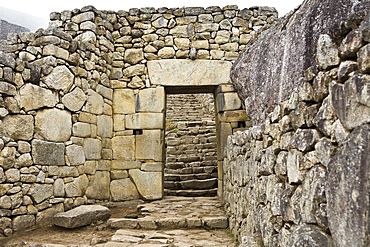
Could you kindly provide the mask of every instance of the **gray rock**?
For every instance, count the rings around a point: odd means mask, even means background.
[[[345,0],[330,0],[323,3],[318,0],[306,1],[295,11],[281,19],[278,25],[274,26],[262,33],[254,43],[247,47],[246,51],[240,55],[238,60],[234,63],[231,74],[231,78],[241,98],[247,107],[248,115],[252,120],[253,123],[262,123],[267,115],[273,110],[275,105],[288,99],[293,91],[298,88],[301,81],[299,79],[304,76],[304,71],[309,67],[318,65],[315,60],[316,48],[317,42],[320,34],[327,33],[333,36],[340,37],[349,30],[341,30],[339,23],[346,21],[351,14],[361,11],[366,12],[369,8],[368,4],[364,2],[359,3]]]
[[[64,153],[65,155],[65,147],[63,143],[58,143],[48,142],[36,139],[32,141],[32,154],[33,160],[35,164],[46,165],[61,166],[65,164]]]
[[[300,225],[293,228],[290,236],[289,241],[287,246],[294,247],[308,246],[313,247],[320,247],[324,246],[329,247],[334,247],[333,242],[329,235],[328,235],[322,231],[321,231],[319,227],[311,225]]]
[[[355,74],[346,81],[344,85],[338,84],[334,84],[331,88],[331,100],[334,111],[336,115],[346,129],[351,130],[358,126],[370,122],[370,98],[368,92],[370,85],[370,75]]]
[[[368,187],[370,183],[369,174],[370,161],[369,156],[370,127],[366,124],[355,129],[348,137],[347,141],[341,149],[335,155],[328,165],[327,172],[328,172],[326,185],[327,189],[327,211],[330,230],[332,234],[335,246],[368,246],[370,243],[368,237],[370,233],[368,228],[369,216],[370,200]]]
[[[291,145],[296,148],[300,151],[304,152],[308,151],[313,148],[316,143],[319,139],[320,138],[320,134],[317,130],[311,129],[298,129],[293,136],[291,140]]]
[[[105,221],[109,219],[111,214],[109,209],[105,207],[98,205],[83,205],[66,212],[60,213],[54,215],[54,224],[66,228],[75,228],[88,225],[98,221]]]

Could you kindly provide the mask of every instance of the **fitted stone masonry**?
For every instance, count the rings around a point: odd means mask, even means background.
[[[163,180],[165,157],[164,135],[165,123],[166,95],[170,93],[198,92],[214,94],[217,137],[217,165],[221,171],[227,137],[248,121],[240,101],[230,82],[229,73],[233,62],[251,39],[258,35],[260,30],[275,23],[277,16],[275,9],[266,7],[257,7],[241,10],[235,5],[223,7],[195,8],[145,8],[126,11],[100,11],[91,6],[50,15],[50,27],[31,33],[9,34],[5,52],[0,52],[0,210],[0,235],[9,235],[55,214],[81,205],[106,201],[119,201],[137,199],[154,200],[162,198],[164,193]],[[220,172],[216,179],[220,185],[223,179]]]

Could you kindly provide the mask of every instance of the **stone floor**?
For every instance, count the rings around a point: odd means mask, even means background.
[[[139,213],[139,217],[135,218],[111,218],[105,225],[117,230],[107,238],[93,238],[88,245],[82,245],[44,244],[28,245],[34,247],[85,247],[89,246],[104,247],[160,247],[204,247],[208,246],[227,247],[233,247],[237,246],[235,241],[227,229],[228,225],[228,221],[223,212],[222,208],[222,204],[217,197],[166,197],[162,200],[156,201],[138,205]]]
[[[111,227],[119,229],[114,235],[109,242],[97,245],[100,247],[152,246],[172,247],[173,246],[184,247],[199,246],[236,246],[235,242],[228,232],[228,221],[223,212],[221,203],[217,197],[165,197],[163,200],[151,202],[137,206],[143,216],[136,219],[121,219],[113,218],[108,221]]]

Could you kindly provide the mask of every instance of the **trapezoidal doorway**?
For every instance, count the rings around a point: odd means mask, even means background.
[[[203,94],[168,94],[166,102],[166,116],[165,145],[166,151],[164,173],[164,194],[171,196],[216,196],[218,183],[217,160],[217,145],[215,115],[214,98],[213,94]]]
[[[173,99],[184,99],[184,95],[194,95],[185,97],[195,98],[205,100],[210,99],[215,101],[202,104],[209,106],[213,104],[214,112],[202,120],[198,118],[187,121],[181,121],[177,124],[167,122],[168,128],[166,132],[168,135],[167,144],[169,156],[164,159],[165,164],[163,169],[164,189],[163,194],[173,195],[204,196],[222,195],[224,148],[227,142],[227,137],[242,128],[246,127],[249,123],[241,101],[230,82],[229,75],[232,62],[211,60],[188,60],[172,59],[170,60],[154,60],[148,62],[148,75],[152,87],[164,87],[167,100],[166,108],[170,107],[168,102]],[[182,134],[189,133],[210,132],[198,140],[196,136],[181,138]],[[205,93],[209,96],[198,96],[204,94]],[[188,112],[188,119],[192,114]],[[184,105],[184,101],[178,103]],[[205,149],[200,149],[201,145]],[[167,150],[163,150],[164,155]]]

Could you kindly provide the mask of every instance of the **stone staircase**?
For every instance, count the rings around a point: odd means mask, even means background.
[[[167,102],[167,110],[166,117],[167,121],[166,142],[166,161],[164,179],[165,194],[171,196],[215,196],[217,193],[217,153],[215,117],[213,96],[209,94],[183,94],[181,95],[168,95]]]

